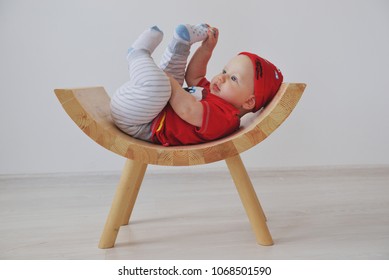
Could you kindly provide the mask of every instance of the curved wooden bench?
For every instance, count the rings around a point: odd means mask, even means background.
[[[270,135],[290,114],[298,102],[304,90],[306,85],[301,83],[283,83],[273,100],[259,113],[246,115],[242,120],[241,128],[235,133],[222,139],[202,144],[183,146],[166,147],[149,143],[133,138],[119,130],[113,123],[110,113],[110,99],[103,87],[97,87],[70,89],[56,89],[55,92],[64,109],[83,132],[103,147],[115,153],[128,159],[125,165],[104,230],[99,244],[99,248],[109,248],[114,246],[120,226],[128,224],[135,201],[148,164],[172,166],[184,166],[204,164],[225,160],[232,176],[256,236],[257,242],[263,245],[272,245],[273,241],[266,224],[266,219],[244,166],[240,158],[239,154],[258,144]]]

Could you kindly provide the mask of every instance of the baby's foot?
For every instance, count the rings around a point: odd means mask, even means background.
[[[136,40],[128,51],[129,55],[133,50],[137,50],[142,49],[147,50],[151,55],[153,52],[163,39],[163,32],[156,26],[154,26],[144,31]]]
[[[187,44],[192,45],[193,43],[205,40],[208,36],[207,32],[208,30],[208,26],[207,24],[203,24],[193,25],[187,24],[185,25],[181,24],[176,27],[174,35],[174,38],[178,40]]]

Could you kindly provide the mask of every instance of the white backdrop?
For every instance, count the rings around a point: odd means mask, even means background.
[[[216,74],[233,55],[244,50],[255,52],[274,62],[282,71],[287,82],[306,82],[308,86],[301,102],[283,126],[261,144],[242,154],[247,167],[295,167],[299,166],[389,164],[389,109],[389,93],[387,88],[389,57],[389,2],[384,0],[322,0],[268,1],[260,0],[220,1],[198,0],[194,1],[172,0],[158,1],[48,0],[0,0],[0,124],[1,128],[0,147],[0,174],[100,171],[120,170],[124,160],[100,147],[83,134],[63,111],[53,92],[53,88],[103,85],[110,94],[127,79],[126,50],[139,33],[149,26],[157,25],[165,32],[165,40],[153,55],[159,60],[176,24],[206,22],[220,29],[220,39],[209,67],[210,76]]]

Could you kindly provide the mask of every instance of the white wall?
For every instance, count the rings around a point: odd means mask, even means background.
[[[386,0],[356,1],[323,0],[267,1],[260,0],[220,1],[198,0],[194,1],[172,0],[163,1],[93,0],[42,1],[0,0],[0,128],[0,174],[93,171],[108,171],[120,169],[124,160],[98,146],[83,134],[68,117],[54,96],[53,88],[103,85],[110,94],[127,78],[125,50],[142,30],[157,23],[165,32],[165,39],[154,55],[159,59],[175,26],[179,23],[191,23],[206,22],[220,28],[220,39],[209,69],[211,75],[216,74],[231,56],[242,50],[254,51],[271,60],[283,70],[285,81],[306,82],[308,86],[301,102],[284,125],[260,145],[243,154],[247,167],[256,167],[365,164],[389,164],[389,109],[389,93],[387,88],[389,57],[389,4]]]

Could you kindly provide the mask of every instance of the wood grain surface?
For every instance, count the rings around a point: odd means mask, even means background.
[[[204,164],[219,161],[240,154],[261,142],[283,123],[295,107],[301,97],[306,85],[302,83],[283,83],[270,105],[255,114],[249,114],[242,118],[241,128],[235,133],[225,138],[203,144],[167,147],[149,143],[134,138],[119,130],[112,121],[110,113],[110,98],[103,87],[95,87],[68,89],[55,89],[56,95],[67,113],[83,132],[99,144],[109,150],[124,157],[147,164],[171,166],[186,166]]]

